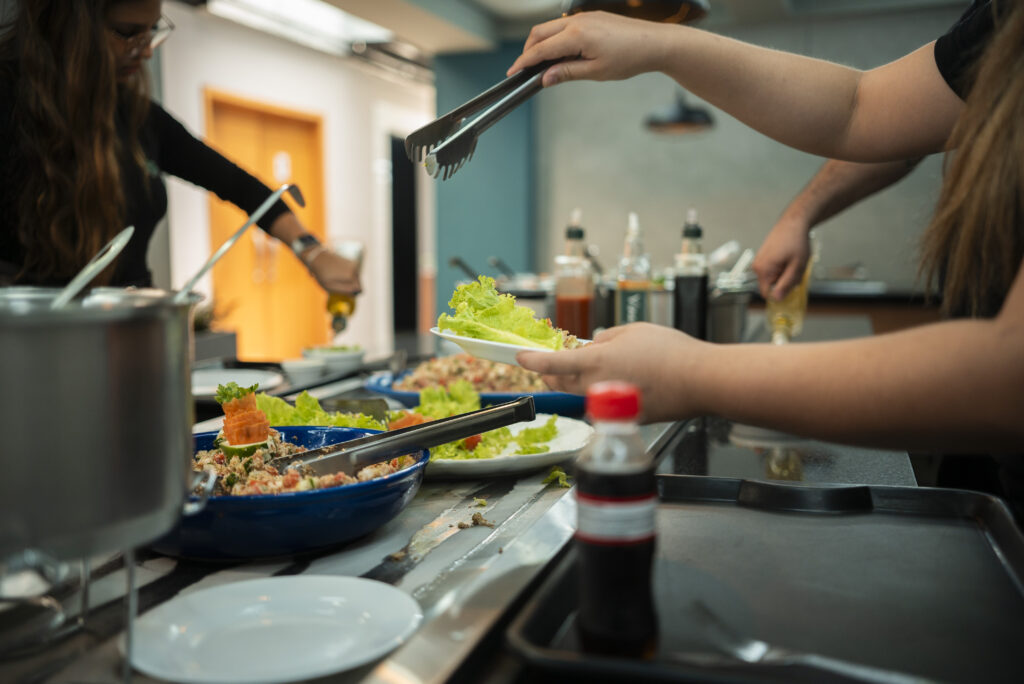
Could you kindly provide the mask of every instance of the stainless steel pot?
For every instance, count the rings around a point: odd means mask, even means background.
[[[134,547],[152,540],[169,530],[180,516],[190,480],[193,410],[190,388],[191,313],[198,296],[183,303],[174,303],[170,291],[96,288],[88,296],[54,312],[48,308],[58,289],[13,287],[0,289],[0,559],[31,548],[64,560],[106,551]]]

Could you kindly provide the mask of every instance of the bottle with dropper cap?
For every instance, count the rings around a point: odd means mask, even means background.
[[[615,306],[615,319],[616,325],[648,320],[649,314],[648,301],[651,284],[651,268],[649,258],[644,249],[638,217],[634,211],[628,214],[628,223],[622,258],[619,265]]]
[[[675,258],[675,271],[673,301],[673,319],[675,328],[699,339],[707,339],[707,321],[708,277],[707,260],[702,248],[703,231],[697,220],[697,211],[692,208],[687,211],[686,221],[682,230],[682,242],[680,251]]]
[[[590,338],[592,333],[592,317],[594,298],[593,271],[584,251],[584,230],[581,224],[582,211],[578,208],[573,211],[565,234],[566,238],[564,253],[555,257],[555,298],[556,302],[555,325],[580,338]]]

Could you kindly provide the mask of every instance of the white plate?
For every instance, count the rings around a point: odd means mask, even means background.
[[[254,384],[260,385],[257,391],[268,391],[285,382],[282,374],[274,371],[259,369],[210,368],[193,370],[191,376],[192,393],[194,397],[213,397],[216,393],[218,385],[230,382],[235,382],[242,387],[248,387]]]
[[[521,351],[533,351],[550,352],[555,350],[543,348],[528,347],[484,340],[457,335],[449,331],[443,331],[436,327],[432,327],[431,333],[452,342],[471,355],[491,361],[519,366],[514,356]],[[585,344],[590,341],[580,339],[581,343]]]
[[[353,577],[301,575],[242,581],[183,594],[142,615],[135,621],[132,666],[149,676],[177,682],[202,682],[218,684],[288,682],[318,677],[370,663],[403,643],[416,629],[423,618],[421,608],[409,595],[383,582]]]
[[[443,459],[431,460],[426,467],[425,477],[470,477],[511,475],[535,470],[566,461],[574,457],[589,440],[594,430],[589,424],[579,420],[558,416],[556,420],[557,433],[554,439],[547,443],[550,450],[544,453],[534,454],[514,454],[519,445],[511,444],[498,456],[487,459]],[[540,427],[550,418],[550,414],[538,414],[534,420],[510,425],[509,429],[515,434],[527,427]]]

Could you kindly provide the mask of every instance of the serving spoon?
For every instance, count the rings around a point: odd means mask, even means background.
[[[119,255],[131,238],[134,232],[134,226],[128,226],[110,241],[83,267],[50,304],[50,309],[55,310],[63,308],[90,282]]]
[[[305,201],[297,185],[285,183],[276,190],[250,215],[245,223],[217,249],[198,271],[178,292],[174,297],[174,303],[184,303],[189,297],[192,290],[197,283],[213,266],[237,241],[246,231],[249,227],[259,220],[282,195],[286,190],[301,207],[305,207]]]

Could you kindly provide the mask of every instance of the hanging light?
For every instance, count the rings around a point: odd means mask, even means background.
[[[569,15],[585,11],[605,11],[630,17],[669,23],[688,23],[706,16],[709,10],[708,0],[571,0],[564,14]]]
[[[687,102],[683,90],[678,90],[676,98],[676,102],[665,111],[648,116],[644,125],[653,132],[674,134],[698,132],[711,128],[715,123],[709,111],[703,108],[692,106]]]

